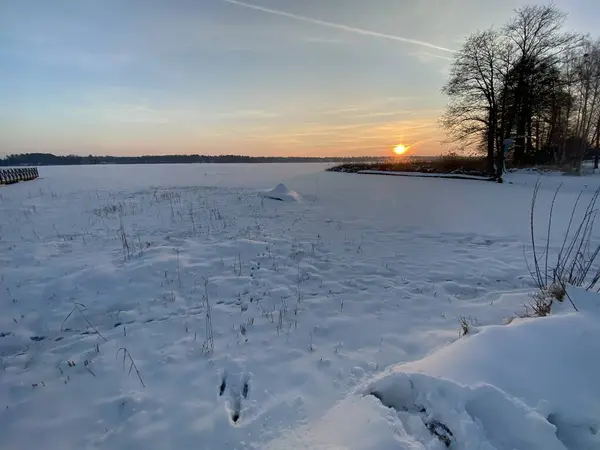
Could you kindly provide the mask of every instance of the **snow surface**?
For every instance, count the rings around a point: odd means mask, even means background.
[[[342,401],[312,427],[296,431],[292,436],[284,435],[270,444],[270,449],[288,448],[385,449],[440,449],[446,446],[428,430],[427,424],[442,423],[451,431],[451,449],[529,449],[533,450],[600,449],[600,382],[600,364],[594,356],[600,351],[600,327],[598,316],[570,313],[539,319],[518,320],[506,326],[489,326],[473,336],[467,336],[421,360],[391,367]]]
[[[582,439],[580,449],[596,444],[594,433],[577,433],[577,429],[595,430],[594,387],[584,375],[566,388],[582,406],[576,413],[561,403],[558,392],[534,405],[538,390],[523,392],[515,388],[526,375],[524,369],[499,380],[491,360],[477,362],[461,356],[473,379],[457,368],[441,377],[445,355],[485,354],[488,343],[511,359],[526,355],[494,341],[560,329],[567,346],[579,336],[589,336],[589,352],[597,351],[597,331],[590,316],[574,314],[492,328],[523,308],[533,287],[522,251],[528,243],[530,195],[538,175],[509,173],[505,184],[424,178],[361,177],[325,172],[322,164],[276,164],[260,165],[206,165],[51,167],[40,168],[41,179],[0,188],[0,430],[3,448],[218,449],[309,448],[446,448],[424,428],[424,413],[391,409],[367,391],[375,387],[388,394],[399,392],[452,426],[457,442],[471,430],[481,446],[455,448],[559,448],[550,427],[555,426],[569,439]],[[554,235],[564,233],[572,206],[582,188],[586,199],[599,184],[597,177],[559,177],[543,176],[538,217],[541,228],[555,188],[565,182],[555,206]],[[541,364],[533,379],[543,389],[541,370],[555,368],[548,384],[575,373],[546,353],[533,360]],[[282,182],[303,197],[301,202],[265,201],[260,192]],[[458,341],[459,316],[468,317],[480,333]],[[508,413],[502,418],[466,407],[484,408],[488,400]],[[407,380],[420,387],[414,398],[406,393]],[[525,435],[532,439],[530,447],[516,445]],[[570,356],[569,364],[579,363],[579,349]],[[207,331],[207,297],[213,333]],[[440,362],[426,358],[440,348]],[[575,396],[578,385],[590,397]],[[453,426],[464,418],[465,429]]]

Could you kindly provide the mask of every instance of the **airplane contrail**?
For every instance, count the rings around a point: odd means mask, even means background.
[[[269,14],[276,15],[310,23],[366,36],[387,39],[420,46],[447,52],[454,53],[454,50],[432,44],[427,42],[379,32],[349,26],[337,23],[316,19],[279,10],[264,7],[257,5],[236,0],[219,0],[223,2],[246,8],[264,12]]]

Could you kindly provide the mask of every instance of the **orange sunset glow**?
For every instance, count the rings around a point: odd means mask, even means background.
[[[400,144],[395,147],[394,152],[397,155],[401,155],[405,153],[408,149],[405,145]]]

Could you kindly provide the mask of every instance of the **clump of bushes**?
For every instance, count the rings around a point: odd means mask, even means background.
[[[458,174],[463,175],[488,176],[486,159],[481,157],[463,156],[454,153],[450,153],[442,156],[429,159],[406,158],[390,159],[384,162],[362,163],[350,163],[338,165],[328,169],[329,171],[355,173],[366,170],[404,172],[434,174]]]
[[[570,297],[567,289],[568,285],[579,287],[588,290],[600,291],[600,244],[597,239],[593,239],[593,234],[597,212],[597,202],[600,195],[600,187],[591,193],[588,202],[580,207],[581,201],[584,191],[580,192],[573,206],[566,231],[562,242],[556,243],[561,246],[552,255],[551,234],[555,203],[561,187],[557,188],[554,194],[545,226],[546,235],[541,246],[536,241],[536,227],[534,221],[535,211],[540,185],[539,181],[535,184],[532,200],[530,218],[531,248],[531,256],[528,262],[530,273],[538,289],[526,312],[526,316],[545,316],[551,313],[554,302],[568,300],[576,311],[577,307]]]

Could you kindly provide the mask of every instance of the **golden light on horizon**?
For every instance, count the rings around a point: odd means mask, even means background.
[[[401,144],[395,147],[394,152],[395,154],[400,155],[404,154],[407,150],[407,147]]]

